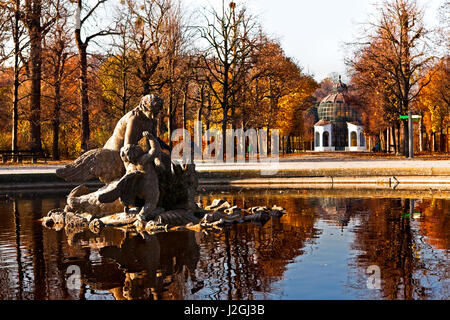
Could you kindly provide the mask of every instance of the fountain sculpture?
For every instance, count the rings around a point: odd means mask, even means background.
[[[84,182],[97,178],[106,185],[93,192],[84,184],[79,185],[68,194],[66,208],[52,210],[41,220],[44,226],[58,230],[64,228],[68,234],[74,234],[89,229],[97,234],[104,226],[116,226],[133,228],[139,233],[151,233],[183,229],[199,230],[216,228],[235,223],[251,222],[263,224],[272,216],[279,217],[284,214],[284,209],[279,207],[258,207],[243,209],[231,205],[223,199],[215,199],[211,205],[203,208],[195,202],[198,179],[195,169],[195,164],[180,164],[172,161],[166,145],[159,139],[155,137],[156,119],[163,106],[163,100],[154,94],[142,97],[140,104],[120,119],[116,126],[113,134],[102,148],[87,151],[72,163],[56,171],[57,175],[67,181],[76,182]]]

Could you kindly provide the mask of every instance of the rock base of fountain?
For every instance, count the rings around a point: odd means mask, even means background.
[[[88,230],[94,233],[99,233],[105,226],[116,227],[124,227],[135,230],[140,233],[146,232],[152,234],[159,232],[166,232],[184,230],[193,230],[199,232],[205,230],[220,230],[230,225],[250,222],[259,225],[263,225],[272,217],[279,218],[286,212],[283,208],[275,206],[271,208],[262,206],[249,208],[240,208],[236,206],[231,206],[227,201],[220,199],[215,199],[210,206],[203,208],[200,207],[196,210],[176,209],[166,211],[160,207],[156,218],[148,221],[143,221],[138,219],[139,209],[133,208],[126,212],[117,213],[108,215],[98,218],[87,213],[81,214],[79,213],[67,212],[61,209],[55,209],[50,211],[47,216],[42,219],[43,226],[57,230],[65,229],[67,234],[73,234]]]

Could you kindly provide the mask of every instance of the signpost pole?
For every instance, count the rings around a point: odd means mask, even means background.
[[[409,137],[408,142],[409,150],[408,154],[410,160],[411,159],[413,158],[413,124],[412,113],[410,110],[408,113],[408,129]]]

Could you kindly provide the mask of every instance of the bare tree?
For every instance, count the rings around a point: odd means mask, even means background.
[[[119,35],[113,38],[113,42],[111,46],[111,53],[107,55],[105,60],[99,70],[98,78],[102,91],[102,96],[105,101],[109,114],[114,118],[119,119],[128,112],[131,108],[135,106],[138,101],[141,92],[140,89],[139,80],[136,76],[134,71],[136,66],[134,54],[129,41],[131,20],[129,15],[126,12],[119,15],[117,30]]]
[[[18,102],[19,104],[19,87],[20,85],[19,74],[21,66],[20,54],[22,45],[21,44],[24,32],[20,17],[21,11],[21,7],[20,0],[11,1],[0,3],[0,61],[3,62],[13,57],[14,78],[13,83],[13,97],[12,120],[12,149],[13,151],[17,150]],[[14,47],[11,52],[8,48],[6,44],[9,40],[13,40]]]
[[[107,0],[99,0],[91,7],[88,6],[84,0],[76,0],[76,17],[75,36],[75,40],[78,51],[80,67],[80,77],[81,103],[81,153],[88,151],[88,143],[90,134],[89,117],[89,107],[88,84],[88,67],[87,50],[89,43],[98,37],[103,36],[118,34],[113,28],[107,27],[89,35],[82,39],[81,33],[83,26],[87,25],[88,19],[92,17],[99,7],[107,2]],[[81,16],[83,11],[85,12],[85,16]]]
[[[146,95],[153,92],[160,90],[164,83],[161,79],[157,79],[155,75],[163,58],[163,54],[161,48],[167,40],[167,34],[170,30],[167,30],[168,16],[173,7],[172,0],[151,0],[147,1],[139,0],[128,0],[127,3],[133,23],[131,24],[130,35],[130,40],[136,53],[136,75],[142,83],[142,95]]]
[[[33,0],[25,0],[24,13],[21,17],[28,31],[29,43],[29,57],[28,61],[31,81],[30,90],[30,114],[29,118],[30,126],[30,148],[36,150],[42,150],[41,137],[41,121],[40,117],[41,111],[41,84],[42,62],[42,38],[59,17],[60,0],[51,1]]]
[[[41,22],[42,8],[42,4],[41,0],[25,0],[25,13],[24,22],[28,30],[30,39],[30,55],[29,59],[31,83],[30,112],[30,149],[41,149],[41,125],[40,121],[41,103],[41,70],[42,60],[41,56],[42,36],[42,26]]]
[[[52,108],[51,115],[52,139],[52,156],[53,160],[59,160],[59,132],[61,120],[61,112],[62,108],[65,103],[62,91],[64,82],[75,70],[68,70],[66,63],[73,56],[71,43],[72,39],[68,26],[68,15],[66,11],[51,29],[52,37],[44,37],[43,42],[43,71],[45,76],[43,81],[51,87],[53,91],[50,97]]]
[[[17,150],[17,144],[18,104],[20,100],[19,95],[19,86],[21,85],[20,74],[22,68],[25,68],[25,73],[31,82],[30,87],[30,111],[28,118],[30,125],[30,148],[38,150],[42,149],[41,140],[41,100],[42,44],[42,38],[53,24],[59,17],[60,0],[56,0],[43,2],[40,0],[10,0],[0,2],[1,15],[0,22],[0,37],[4,38],[0,47],[0,53],[4,59],[8,59],[12,58],[14,71],[13,92],[12,125],[12,149]],[[9,38],[13,44],[13,49],[8,51],[6,42],[5,33],[9,34]]]
[[[188,53],[186,49],[188,42],[186,38],[186,27],[183,22],[179,3],[176,5],[172,3],[170,10],[168,10],[165,16],[163,29],[165,34],[160,49],[161,55],[163,58],[162,64],[163,68],[163,81],[168,90],[167,117],[168,115],[167,126],[170,147],[172,144],[171,137],[176,125],[175,121],[178,103],[177,100],[182,100],[183,122],[183,127],[186,128],[186,110],[188,101],[189,83],[192,79],[192,55]],[[179,95],[183,98],[178,99]]]
[[[227,126],[230,118],[229,112],[235,108],[235,104],[231,103],[238,92],[245,83],[244,79],[250,69],[251,57],[254,47],[256,24],[253,18],[247,14],[245,8],[241,8],[238,12],[236,9],[236,5],[233,1],[226,7],[223,0],[221,12],[211,8],[209,17],[205,15],[206,26],[198,28],[201,39],[205,40],[207,44],[206,48],[201,49],[202,65],[206,70],[208,74],[206,78],[209,88],[220,105],[222,116],[222,157],[225,159],[227,152],[225,146]]]
[[[21,36],[20,23],[20,0],[15,0],[14,9],[14,17],[11,28],[12,32],[12,36],[14,44],[14,75],[13,98],[12,121],[12,151],[17,151],[18,137],[17,131],[18,129],[18,113],[19,93],[20,79],[19,81],[20,65],[20,60],[19,56],[21,51],[20,34]]]

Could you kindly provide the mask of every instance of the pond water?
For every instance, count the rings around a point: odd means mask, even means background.
[[[187,231],[154,234],[144,239],[141,235],[119,229],[105,228],[99,235],[87,231],[74,235],[43,228],[37,220],[51,209],[64,206],[66,194],[25,194],[12,198],[0,200],[0,299],[225,299],[449,299],[450,199],[423,198],[419,199],[380,197],[359,197],[348,198],[338,195],[314,194],[306,190],[287,191],[277,190],[241,191],[203,192],[198,200],[205,205],[217,198],[223,198],[231,203],[244,207],[275,204],[286,208],[287,213],[281,219],[271,218],[263,227],[250,223],[235,225],[218,232],[202,233]]]

